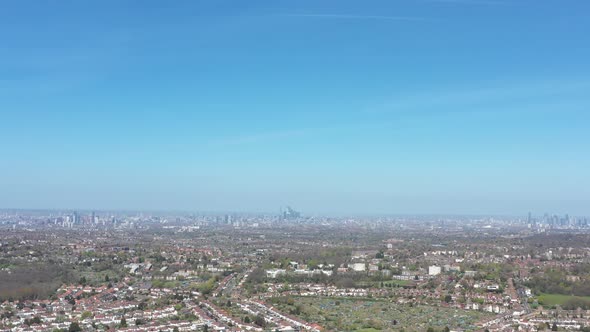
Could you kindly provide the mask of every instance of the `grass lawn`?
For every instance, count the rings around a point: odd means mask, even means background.
[[[590,296],[583,296],[581,297],[568,295],[556,294],[548,294],[542,293],[538,298],[540,304],[546,306],[552,306],[561,305],[565,304],[568,300],[578,298],[578,299],[582,299],[588,301],[590,301]]]
[[[412,283],[412,281],[402,280],[392,280],[384,283],[387,287],[389,284],[393,285],[404,286],[408,285]]]
[[[477,329],[475,323],[485,317],[491,317],[491,314],[474,311],[468,311],[452,308],[434,307],[423,305],[414,305],[399,304],[383,299],[365,299],[357,298],[353,299],[320,297],[293,297],[293,305],[279,304],[275,305],[282,311],[291,312],[297,305],[300,309],[299,316],[305,320],[316,323],[329,330],[336,331],[362,331],[366,332],[387,331],[398,331],[403,328],[407,331],[426,331],[428,327],[432,327],[439,331],[446,327],[458,329],[465,331],[473,331]]]
[[[394,287],[398,286],[400,287],[408,285],[412,283],[411,281],[403,280],[389,280],[387,281],[382,281],[384,282],[379,281],[375,281],[361,282],[358,283],[359,286],[365,286],[370,287],[381,288],[381,284],[382,282],[384,287]]]

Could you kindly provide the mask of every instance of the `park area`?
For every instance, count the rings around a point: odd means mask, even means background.
[[[578,307],[585,309],[590,308],[590,296],[576,296],[557,294],[548,294],[544,293],[537,297],[539,304],[548,307],[554,307],[558,305],[566,309],[570,310],[574,310]]]
[[[386,300],[376,299],[351,299],[307,297],[295,297],[286,301],[275,301],[276,306],[287,312],[296,312],[302,318],[310,322],[317,323],[329,330],[346,331],[426,331],[430,326],[437,330],[442,330],[446,327],[468,331],[476,330],[476,323],[486,317],[490,317],[490,314],[474,311],[467,311],[459,309],[406,304],[400,304]]]

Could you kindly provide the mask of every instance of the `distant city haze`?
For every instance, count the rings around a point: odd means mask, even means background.
[[[551,213],[590,216],[590,15],[589,1],[485,1],[481,0],[319,1],[75,1],[41,2],[7,0],[0,5],[0,208],[168,210],[276,212],[288,205],[305,214],[489,214],[518,215]]]

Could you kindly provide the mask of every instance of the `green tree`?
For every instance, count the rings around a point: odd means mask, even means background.
[[[68,332],[77,332],[82,331],[82,330],[78,322],[72,322],[69,327],[68,330]]]
[[[124,328],[128,326],[125,318],[126,317],[122,317],[122,318],[119,325],[122,328]]]
[[[265,327],[266,326],[266,322],[263,315],[259,313],[256,317],[254,321],[255,324],[261,327]]]
[[[555,322],[554,322],[551,329],[553,331],[558,331],[558,328]]]
[[[146,310],[148,305],[147,306],[147,302],[143,301],[139,303],[138,308],[138,309],[142,311]]]

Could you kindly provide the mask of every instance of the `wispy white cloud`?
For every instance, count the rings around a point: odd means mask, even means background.
[[[426,2],[437,3],[441,3],[471,5],[506,5],[510,3],[504,1],[498,0],[423,0]]]
[[[464,109],[472,112],[480,108],[485,109],[500,105],[523,105],[543,103],[560,104],[569,100],[582,100],[590,101],[586,93],[590,87],[590,81],[574,79],[557,79],[555,80],[518,81],[490,86],[457,87],[455,88],[427,91],[420,93],[394,96],[379,106],[366,108],[368,113],[430,111],[441,112],[459,112]]]
[[[282,14],[277,16],[291,17],[308,18],[328,19],[351,20],[372,20],[395,21],[424,21],[429,19],[422,17],[398,16],[365,15],[358,15],[336,14]]]
[[[3,61],[0,67],[9,68],[11,75],[0,79],[0,97],[5,96],[16,97],[29,96],[33,93],[47,95],[72,90],[103,79],[111,72],[131,61],[128,55],[129,45],[133,39],[124,33],[114,38],[106,33],[96,33],[89,36],[88,41],[78,43],[67,43],[51,48],[45,47],[8,47],[3,55]]]
[[[355,135],[376,130],[401,128],[408,124],[400,124],[398,119],[393,120],[385,114],[394,113],[404,116],[426,116],[469,113],[508,113],[520,111],[525,112],[535,109],[539,112],[549,110],[557,112],[582,109],[590,103],[590,99],[585,92],[590,88],[590,80],[570,78],[530,81],[515,81],[492,84],[485,86],[459,87],[395,95],[382,102],[369,105],[358,113],[358,123],[325,124],[311,124],[298,128],[286,128],[282,130],[258,131],[230,136],[219,137],[208,142],[210,146],[236,146],[265,144],[280,141],[305,140],[315,137],[327,137],[331,135]]]
[[[295,139],[304,139],[319,135],[346,133],[353,134],[365,131],[375,130],[385,128],[391,126],[391,123],[383,121],[378,123],[374,122],[355,124],[347,124],[328,126],[307,127],[303,128],[272,131],[266,131],[220,138],[210,141],[210,145],[217,146],[237,146],[255,144],[262,144],[271,142]]]
[[[210,143],[216,145],[229,146],[234,145],[238,145],[258,143],[292,138],[304,136],[314,131],[308,128],[309,129],[301,128],[303,129],[298,129],[278,131],[271,131],[240,135],[231,137],[227,137],[215,140]]]

